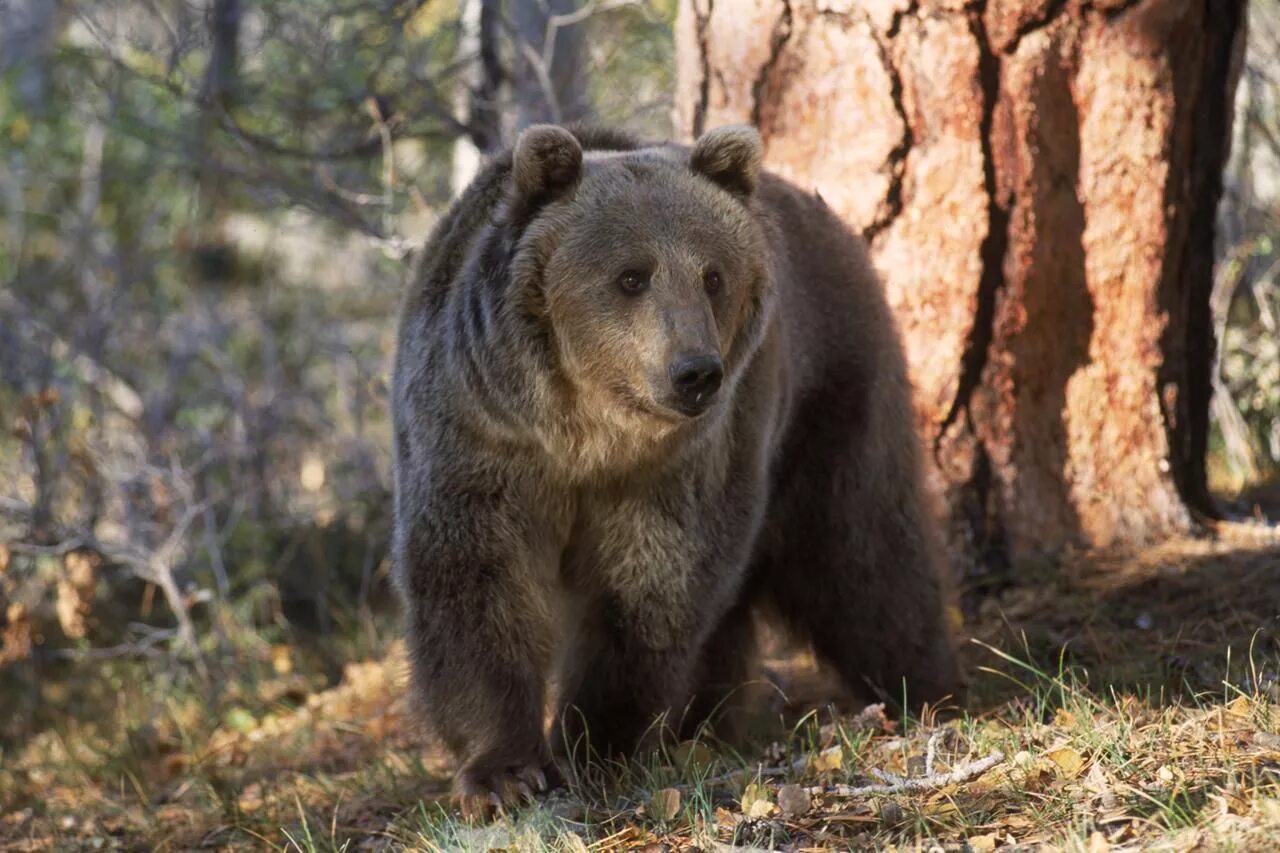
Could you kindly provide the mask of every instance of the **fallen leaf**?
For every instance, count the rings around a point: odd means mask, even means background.
[[[1110,792],[1110,785],[1105,773],[1102,768],[1101,764],[1095,762],[1090,768],[1085,778],[1084,783],[1085,788],[1096,796],[1102,796]]]
[[[271,653],[272,665],[275,672],[280,675],[286,675],[293,671],[293,664],[290,647],[285,644],[276,644],[271,647]]]
[[[1035,824],[1031,819],[1023,815],[1015,814],[1005,818],[1000,821],[1001,825],[1007,830],[1014,830],[1025,831],[1031,829]]]
[[[843,748],[837,745],[824,750],[814,756],[811,762],[812,769],[817,772],[825,772],[839,770],[843,765]]]
[[[750,818],[763,818],[772,814],[773,806],[768,797],[768,791],[765,786],[753,783],[747,786],[743,793],[741,802],[743,813]]]
[[[1093,831],[1090,836],[1087,849],[1088,853],[1109,853],[1111,846],[1105,835],[1098,831]]]
[[[976,853],[989,853],[989,851],[994,851],[998,844],[998,836],[996,832],[968,837],[965,842],[968,849]]]
[[[33,648],[33,634],[29,611],[22,602],[11,602],[6,609],[4,622],[0,622],[0,667],[30,658]]]
[[[252,731],[257,725],[257,721],[251,713],[242,707],[237,706],[228,710],[224,717],[224,723],[231,729],[242,734]]]
[[[1069,777],[1075,777],[1083,768],[1085,760],[1079,752],[1069,747],[1060,747],[1047,753],[1045,757],[1054,763],[1062,774]]]
[[[928,817],[936,819],[959,816],[960,809],[954,798],[954,794],[944,791],[939,791],[934,797],[927,801],[922,810]]]
[[[656,792],[650,800],[647,809],[648,813],[655,818],[666,821],[673,820],[680,811],[681,795],[677,789],[671,788],[665,788]]]
[[[680,743],[676,748],[673,755],[676,765],[684,769],[704,772],[708,770],[714,761],[714,757],[711,751],[704,743],[690,740]]]
[[[1071,711],[1064,709],[1059,709],[1054,715],[1053,725],[1058,728],[1072,728],[1077,725],[1077,718]]]
[[[1219,799],[1221,811],[1235,815],[1247,815],[1251,808],[1251,802],[1237,791],[1226,789],[1222,793],[1210,799]]]
[[[241,811],[248,813],[254,812],[262,808],[264,801],[261,784],[255,782],[247,786],[241,793],[238,799],[238,804]]]

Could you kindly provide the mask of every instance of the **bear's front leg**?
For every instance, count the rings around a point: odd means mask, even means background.
[[[690,691],[698,640],[694,626],[682,627],[677,635],[659,639],[652,635],[653,621],[669,619],[671,614],[660,614],[615,601],[603,604],[590,632],[580,643],[566,681],[571,691],[561,708],[552,738],[553,747],[581,767],[587,761],[633,754],[636,749],[656,740],[665,728],[677,728]]]
[[[408,614],[409,650],[415,691],[430,724],[461,763],[454,781],[454,793],[467,817],[485,816],[492,807],[511,805],[554,782],[555,772],[543,730],[545,683],[553,643],[547,610],[546,579],[554,550],[545,516],[532,510],[515,488],[472,478],[454,478],[447,482],[403,483],[398,497],[395,562]]]
[[[733,500],[721,500],[719,488],[708,499],[700,481],[678,482],[654,496],[583,501],[592,511],[578,526],[580,537],[566,557],[566,574],[587,602],[583,629],[568,658],[553,747],[570,755],[578,763],[594,757],[632,753],[667,727],[678,730],[690,708],[703,645],[736,600],[758,516],[751,489],[733,494]]]

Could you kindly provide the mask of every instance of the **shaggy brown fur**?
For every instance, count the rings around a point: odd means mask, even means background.
[[[862,246],[820,200],[760,170],[761,143],[754,129],[733,126],[709,132],[692,147],[644,146],[620,134],[541,127],[526,129],[512,152],[495,158],[444,216],[419,258],[403,312],[394,379],[397,580],[407,607],[414,678],[423,711],[462,763],[454,785],[465,806],[514,798],[554,771],[553,748],[631,751],[658,716],[691,708],[696,721],[749,674],[754,613],[769,613],[814,647],[855,691],[920,701],[940,699],[958,687],[929,520],[923,507],[905,366],[894,323]],[[549,740],[542,723],[551,682],[559,724]]]

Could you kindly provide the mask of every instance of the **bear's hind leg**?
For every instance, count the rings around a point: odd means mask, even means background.
[[[775,493],[768,533],[769,558],[761,564],[771,600],[796,636],[811,639],[816,652],[836,669],[848,687],[863,696],[913,708],[949,697],[958,701],[962,684],[947,622],[946,599],[937,553],[916,472],[918,468],[911,436],[886,436],[883,442],[862,445],[830,417],[803,435],[786,476]]]
[[[758,650],[754,609],[750,600],[744,597],[723,618],[700,651],[693,696],[684,709],[680,721],[681,736],[687,738],[696,736],[705,724],[710,724],[712,733],[721,740],[737,741],[745,734],[752,696],[759,677]]]

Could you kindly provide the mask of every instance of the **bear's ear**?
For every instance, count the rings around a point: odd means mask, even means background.
[[[583,155],[581,147],[576,138],[565,129],[552,125],[532,125],[524,130],[518,138],[514,149],[512,170],[516,204],[527,212],[572,190],[581,176]]]
[[[707,132],[696,141],[690,159],[690,166],[696,172],[703,175],[730,192],[743,198],[751,197],[756,188],[763,158],[762,141],[756,129],[746,125],[728,125]]]

